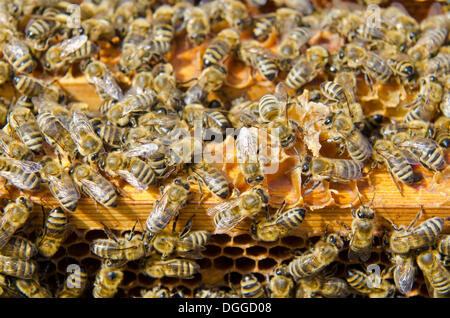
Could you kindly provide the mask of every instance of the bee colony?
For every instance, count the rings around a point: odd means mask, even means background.
[[[174,297],[447,297],[450,293],[450,265],[448,147],[450,143],[448,4],[441,2],[408,2],[392,4],[386,1],[250,0],[197,1],[115,0],[72,2],[45,0],[1,1],[0,120],[0,175],[4,181],[0,194],[3,201],[0,228],[0,289],[2,297],[146,297],[151,298]]]

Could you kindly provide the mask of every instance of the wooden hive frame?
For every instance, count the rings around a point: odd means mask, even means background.
[[[170,286],[189,286],[190,291],[203,284],[214,284],[227,285],[226,278],[214,279],[219,273],[231,275],[231,283],[236,283],[240,274],[256,271],[263,275],[269,273],[273,265],[281,263],[291,257],[290,251],[297,248],[307,248],[306,239],[313,237],[315,241],[323,233],[325,226],[329,224],[329,230],[336,231],[341,228],[340,223],[351,224],[352,220],[350,205],[348,199],[345,207],[331,204],[322,208],[309,211],[304,221],[288,238],[272,243],[257,243],[260,248],[254,247],[256,243],[247,237],[248,221],[225,235],[213,236],[213,240],[204,253],[205,258],[201,264],[201,278],[191,282],[166,279],[161,282]],[[107,209],[93,203],[92,199],[84,197],[80,199],[76,212],[70,214],[70,221],[76,229],[57,256],[52,262],[55,266],[55,271],[62,275],[65,269],[61,262],[79,253],[74,259],[82,264],[85,259],[96,259],[87,255],[86,246],[91,239],[99,237],[104,224],[118,233],[131,229],[137,219],[144,223],[159,196],[159,191],[155,188],[142,192],[138,192],[130,186],[122,183],[123,189],[131,197],[120,197],[117,208]],[[377,170],[371,173],[371,186],[362,183],[359,188],[363,202],[369,202],[375,194],[374,207],[378,220],[386,218],[397,224],[408,224],[416,216],[421,204],[424,210],[423,218],[438,216],[446,218],[450,215],[449,193],[450,181],[446,179],[432,191],[423,186],[421,189],[403,186],[403,197],[398,191],[387,170]],[[211,218],[206,215],[206,210],[219,202],[211,195],[199,204],[197,193],[186,207],[182,209],[178,222],[178,228],[182,227],[191,216],[195,215],[193,229],[214,230]],[[67,77],[59,79],[59,84],[67,90],[74,98],[87,103],[94,110],[100,101],[92,86],[88,85],[83,76]],[[122,296],[138,295],[135,289],[154,284],[155,280],[141,277],[134,263],[127,267],[130,273],[122,287]],[[34,202],[38,203],[34,211],[33,224],[42,225],[42,215],[40,205],[55,207],[57,203],[48,191],[31,195]],[[429,2],[420,2],[402,1],[415,17],[423,17]],[[102,55],[106,61],[113,63],[117,57],[115,49],[111,47],[113,53],[107,52]],[[0,196],[8,199],[18,194],[1,189]],[[370,262],[386,263],[378,251]],[[425,183],[429,186],[433,181],[433,176],[427,173]],[[419,284],[414,291],[416,295],[423,293],[423,286]],[[7,96],[11,96],[11,88],[5,87],[1,91]],[[183,71],[189,74],[189,70],[177,70],[177,76],[184,77]],[[283,194],[284,188],[271,192],[275,195]],[[274,209],[281,204],[280,200],[274,199]],[[92,266],[91,277],[99,264]],[[173,59],[182,58],[180,54],[175,53]],[[303,203],[294,200],[289,203],[296,205]],[[296,180],[291,178],[291,189]],[[273,259],[269,261],[264,265],[264,259]],[[198,192],[195,184],[192,191]],[[276,252],[276,247],[280,247],[280,251]],[[96,261],[84,261],[87,263]]]

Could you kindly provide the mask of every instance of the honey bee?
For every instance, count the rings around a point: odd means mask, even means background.
[[[186,11],[186,30],[188,38],[192,43],[196,45],[200,45],[204,42],[210,31],[209,17],[204,9],[200,7],[193,7]]]
[[[6,275],[0,274],[0,297],[3,298],[21,298],[25,296],[19,292],[16,287],[13,281],[8,277]]]
[[[263,15],[258,17],[254,17],[253,22],[253,29],[252,31],[253,37],[259,41],[265,41],[274,30],[274,26],[276,19],[276,14],[266,14],[268,15]]]
[[[290,63],[299,56],[301,47],[305,45],[312,36],[312,31],[307,27],[297,27],[288,31],[278,47],[278,54],[284,61],[281,63]]]
[[[424,67],[424,74],[428,75],[441,76],[449,73],[450,67],[450,53],[439,52],[437,55],[432,58],[426,60],[425,59],[423,69]]]
[[[286,265],[282,265],[273,269],[273,275],[268,282],[267,288],[271,298],[291,298],[294,288],[294,282],[291,277],[286,275]]]
[[[49,189],[53,196],[57,199],[59,203],[63,208],[72,212],[76,210],[78,202],[80,195],[77,189],[69,175],[64,172],[62,168],[57,162],[57,161],[48,156],[44,156],[41,160],[40,164],[42,165],[41,176],[42,180],[49,183]]]
[[[209,44],[204,53],[203,58],[203,64],[206,68],[214,64],[218,64],[233,51],[237,48],[239,41],[240,35],[235,29],[229,28],[221,31]]]
[[[373,157],[374,161],[373,165],[383,163],[387,166],[389,172],[392,179],[400,193],[402,194],[402,190],[396,180],[398,179],[402,182],[408,185],[412,185],[417,182],[421,179],[419,175],[415,174],[411,165],[412,162],[409,156],[404,152],[396,147],[391,141],[384,139],[378,139],[373,146]]]
[[[450,275],[449,271],[445,268],[440,259],[439,251],[434,250],[429,250],[421,253],[416,257],[416,261],[424,276],[428,290],[429,296],[434,298],[438,298],[448,294],[450,290]]]
[[[293,62],[293,67],[292,64],[288,62],[287,66],[283,66],[283,62],[280,66],[283,70],[288,71],[285,83],[290,89],[297,90],[314,79],[318,74],[321,69],[326,65],[329,57],[328,51],[324,48],[320,46],[311,46],[306,52],[305,56],[301,56]]]
[[[22,161],[4,157],[0,157],[0,175],[10,182],[11,184],[20,189],[33,191],[39,189],[41,180],[39,173],[41,166],[37,163],[30,161]]]
[[[24,160],[31,161],[34,159],[34,155],[32,151],[23,144],[22,142],[18,141],[7,134],[2,130],[0,130],[0,148],[3,155],[13,159],[20,160]]]
[[[32,260],[24,260],[6,256],[0,255],[0,273],[10,276],[23,279],[32,279],[35,275],[37,271],[37,263]]]
[[[134,113],[146,111],[150,109],[156,102],[156,95],[154,91],[149,91],[141,94],[126,96],[110,107],[110,108],[106,114],[107,119],[111,122],[120,126],[124,126],[128,124],[130,120],[130,116]]]
[[[99,153],[103,148],[103,144],[100,138],[98,137],[89,121],[89,120],[85,113],[79,110],[75,110],[73,113],[72,120],[69,127],[69,132],[71,135],[77,146],[78,151],[82,156],[86,157],[90,157]]]
[[[379,279],[377,287],[372,287],[369,281],[370,277],[365,273],[354,269],[348,270],[348,275],[346,279],[349,286],[360,294],[367,295],[371,298],[384,298],[393,297],[395,291],[395,287],[389,282],[385,279]]]
[[[201,196],[203,193],[201,184],[205,185],[208,190],[214,195],[222,199],[228,198],[230,194],[229,184],[227,179],[214,165],[203,162],[201,163],[196,163],[191,165],[189,169],[191,173],[190,178],[194,179],[198,182],[201,193]]]
[[[149,186],[154,184],[156,180],[156,176],[155,173],[149,164],[138,158],[129,156],[126,152],[115,151],[108,153],[105,158],[102,159],[99,164],[101,169],[105,171],[112,176],[119,176],[131,185],[138,190],[147,190]]]
[[[8,117],[8,121],[11,127],[16,133],[20,139],[29,149],[38,154],[41,153],[43,144],[43,138],[41,133],[37,122],[35,117],[31,111],[27,108],[15,108],[10,112]]]
[[[88,36],[84,34],[67,39],[59,43],[54,45],[47,50],[45,56],[45,61],[44,65],[46,69],[51,70],[56,70],[64,68],[67,68],[68,65],[72,64],[77,61],[88,58],[95,54],[98,50],[96,45],[88,39]]]
[[[415,136],[409,137],[404,133],[399,133],[392,137],[393,143],[397,146],[412,153],[421,163],[425,167],[433,171],[442,171],[445,167],[445,157],[444,150],[439,146],[437,142],[432,139],[419,137]]]
[[[174,34],[174,27],[172,21],[174,14],[174,8],[168,5],[164,5],[157,8],[153,15],[153,35],[155,40],[158,41],[169,43],[172,41]]]
[[[419,25],[417,21],[412,17],[408,13],[405,8],[398,5],[394,6],[390,6],[381,12],[382,14],[382,18],[386,24],[392,26],[397,30],[401,32],[406,35],[409,44],[415,42],[417,35],[419,31]]]
[[[444,225],[444,219],[440,217],[429,218],[421,223],[417,226],[414,226],[422,214],[422,207],[413,221],[409,224],[407,228],[403,226],[398,227],[390,221],[388,220],[394,230],[390,235],[389,240],[389,248],[392,253],[399,254],[408,254],[410,251],[431,246],[436,240],[443,229]]]
[[[254,130],[250,129],[246,127],[242,127],[239,131],[239,134],[236,139],[236,149],[238,161],[240,164],[240,170],[245,180],[248,184],[253,186],[259,184],[263,182],[264,178],[263,168],[260,161],[257,157],[258,145],[258,138]]]
[[[153,70],[154,76],[152,83],[152,87],[158,95],[160,101],[161,101],[170,109],[181,110],[184,105],[183,97],[184,93],[177,87],[176,83],[176,79],[174,74],[172,65],[169,63],[156,65]],[[141,72],[136,75],[135,78],[139,79],[139,76],[146,72]]]
[[[18,236],[12,236],[4,246],[0,250],[0,254],[6,256],[19,259],[26,260],[30,259],[35,256],[38,252],[34,244],[30,241],[22,237]]]
[[[61,208],[57,207],[50,212],[46,221],[43,231],[42,235],[36,239],[36,246],[38,250],[40,255],[48,258],[53,256],[58,250],[61,245],[67,236],[68,220],[67,216]]]
[[[102,118],[97,117],[89,120],[92,127],[96,133],[102,140],[104,144],[112,148],[118,149],[122,147],[124,143],[124,139],[126,136],[129,130],[127,127],[121,127],[108,123]]]
[[[356,161],[360,162],[364,162],[372,156],[372,148],[367,138],[356,128],[351,120],[351,118],[342,113],[337,115],[332,115],[325,120],[324,125],[329,129],[328,133],[331,138],[329,141],[344,141],[340,144],[341,152],[342,153],[345,146],[351,158]]]
[[[221,88],[224,82],[227,72],[225,68],[216,64],[214,64],[204,69],[203,69],[196,83],[192,86],[186,91],[184,101],[186,105],[197,103],[202,103],[209,93],[216,91]]]
[[[352,206],[352,213],[353,219],[351,227],[351,240],[349,246],[349,260],[352,261],[358,259],[364,262],[370,258],[374,235],[375,228],[374,213],[373,209],[370,207],[373,202],[373,198],[371,202],[368,206],[363,205],[355,211],[355,210]]]
[[[138,260],[149,255],[150,250],[150,246],[143,234],[135,233],[135,227],[122,238],[117,238],[110,230],[105,227],[105,230],[109,238],[107,239],[95,239],[90,245],[90,249],[93,254],[117,264],[123,264],[129,261]]]
[[[175,277],[185,279],[190,279],[194,278],[194,275],[199,272],[200,267],[195,261],[186,259],[180,259],[176,258],[167,260],[160,260],[158,256],[154,255],[145,260],[143,272],[147,275],[154,278],[171,277]]]
[[[377,54],[369,51],[370,52],[366,52],[366,56],[365,56],[363,64],[361,65],[365,74],[367,83],[371,83],[373,79],[382,83],[387,83],[392,76],[393,72],[384,58]]]
[[[153,237],[151,242],[152,248],[162,255],[162,259],[164,259],[168,256],[175,253],[181,256],[191,258],[201,258],[200,253],[204,249],[210,238],[211,234],[207,231],[191,231],[192,221],[191,217],[187,222],[184,228],[180,233],[164,231],[157,234]],[[175,230],[175,224],[173,228]]]
[[[87,164],[75,163],[71,168],[69,172],[73,179],[75,183],[81,191],[99,203],[106,207],[117,207],[117,195],[115,189],[111,183],[91,167]]]
[[[443,95],[443,89],[441,84],[440,84],[435,76],[426,76],[420,80],[420,88],[418,93],[414,101],[410,104],[405,106],[407,108],[413,108],[405,116],[405,121],[419,120],[428,121],[432,121],[437,111],[437,105],[441,102]]]
[[[125,48],[125,46],[130,45],[136,45],[142,42],[148,37],[150,29],[151,29],[151,24],[147,19],[143,18],[139,18],[133,21],[132,21],[128,28],[126,35],[122,42],[122,48]]]
[[[215,233],[225,233],[237,226],[245,218],[254,216],[258,213],[267,208],[269,197],[267,191],[260,187],[254,187],[239,195],[215,206],[207,210],[207,215],[211,216],[214,215],[213,221],[215,228]]]
[[[114,27],[110,21],[106,19],[96,18],[91,18],[82,21],[81,26],[85,33],[88,37],[90,41],[95,42],[102,40],[111,41],[116,35]]]
[[[412,289],[416,272],[416,267],[413,255],[408,255],[396,254],[391,257],[392,268],[390,269],[393,273],[394,282],[396,287],[398,291],[405,295],[407,295]]]
[[[74,270],[67,276],[61,289],[57,291],[55,297],[60,298],[78,298],[82,295],[88,284],[88,276],[85,270],[80,267],[78,267]],[[69,271],[71,265],[68,265],[66,272],[70,272]]]
[[[168,288],[164,287],[160,286],[162,285],[158,285],[148,290],[141,290],[141,297],[144,298],[169,298],[171,294]]]
[[[350,295],[351,293],[347,284],[345,280],[335,277],[330,277],[319,275],[314,276],[302,278],[297,281],[298,285],[296,293],[296,298],[310,298],[314,297],[337,298],[344,298]]]
[[[312,192],[315,188],[319,186],[322,180],[330,180],[336,182],[346,182],[359,180],[362,176],[362,172],[363,164],[359,161],[344,159],[334,159],[323,157],[314,158],[306,156],[301,166],[303,175],[304,173],[307,177],[304,184],[305,185],[312,181],[314,182],[313,186],[305,192],[306,195]]]
[[[117,80],[108,68],[103,62],[96,60],[92,60],[86,64],[84,68],[84,75],[88,83],[93,84],[96,89],[96,93],[105,101],[114,101],[120,100],[123,96],[122,90],[117,83]],[[106,114],[105,107],[112,105],[108,104],[103,106],[99,108],[103,114]]]
[[[410,136],[425,138],[432,138],[435,134],[435,128],[431,123],[420,120],[414,120],[412,121],[386,124],[381,127],[380,131],[383,137],[387,139],[391,139],[394,136],[399,133],[406,133]]]
[[[146,230],[153,234],[155,234],[163,230],[173,218],[177,216],[182,208],[188,201],[190,193],[190,185],[181,179],[177,178],[170,184],[164,188],[161,198],[155,202],[154,208],[148,217],[146,223]]]
[[[17,75],[13,78],[13,82],[16,89],[20,94],[25,95],[29,97],[35,97],[39,95],[44,96],[55,101],[57,101],[64,98],[64,96],[60,89],[50,84],[30,76],[24,75]]]
[[[221,12],[223,12],[223,17],[228,23],[230,27],[240,30],[244,30],[248,29],[251,25],[252,21],[246,6],[242,2],[235,0],[227,0],[223,1],[217,1],[221,7]]]
[[[54,33],[59,26],[59,22],[54,19],[60,12],[58,9],[49,7],[43,11],[42,16],[34,19],[30,20],[24,30],[27,41],[32,45],[34,49],[39,50],[45,50],[47,47],[48,38]]]
[[[189,126],[191,128],[195,128],[196,125],[201,124],[203,128],[208,129],[202,133],[203,139],[209,138],[208,133],[216,132],[223,135],[226,131],[231,125],[226,116],[219,111],[206,109],[202,104],[193,103],[185,106],[181,113],[181,119],[185,121]]]
[[[278,75],[279,71],[277,63],[277,58],[264,48],[256,41],[252,40],[241,42],[238,52],[238,57],[245,63],[250,66],[259,71],[264,78],[270,81],[275,80]]]
[[[408,55],[415,61],[423,60],[429,57],[438,51],[439,49],[444,43],[447,37],[447,32],[448,32],[446,28],[431,28],[424,31],[421,35],[416,44],[407,51]]]
[[[240,284],[241,297],[244,298],[267,298],[265,289],[261,283],[258,280],[255,275],[251,274],[245,274],[242,278]]]
[[[121,39],[125,36],[127,31],[127,27],[137,16],[136,8],[134,1],[125,1],[116,5],[118,6],[114,9],[114,13],[112,14],[111,21],[116,31],[116,33]],[[114,3],[117,3],[115,0]]]
[[[40,285],[37,281],[30,279],[31,280],[21,279],[17,279],[16,282],[16,286],[19,291],[28,298],[51,298],[53,297],[50,291],[46,288]]]
[[[315,275],[336,259],[340,250],[344,245],[343,241],[337,234],[326,234],[323,238],[314,245],[314,248],[307,251],[303,254],[293,259],[287,266],[287,271],[296,281],[301,278]]]
[[[0,239],[0,248],[3,248],[8,242],[17,230],[22,226],[23,226],[28,219],[31,213],[33,205],[31,200],[22,196],[17,198],[15,202],[11,202],[4,208],[3,215],[0,221],[1,234]]]
[[[36,119],[41,132],[44,136],[45,140],[52,146],[56,145],[57,149],[60,154],[65,155],[73,156],[77,150],[77,146],[71,135],[68,130],[69,127],[64,125],[51,111],[41,111],[38,115]]]
[[[7,42],[3,44],[1,49],[4,57],[7,61],[17,73],[24,73],[29,74],[32,72],[36,65],[31,54],[29,49],[25,42],[23,42],[16,38],[10,38]]]
[[[284,236],[303,222],[307,211],[303,208],[296,207],[284,211],[286,204],[285,200],[281,207],[277,211],[274,216],[269,218],[266,216],[254,221],[254,222],[251,226],[250,232],[253,238],[258,241],[271,242],[277,241],[279,239]]]
[[[103,262],[100,269],[96,275],[93,289],[92,294],[94,298],[113,298],[118,291],[118,288],[123,279],[124,275],[123,270],[119,268],[112,266],[108,266],[107,262]]]
[[[288,31],[292,28],[299,26],[302,21],[302,14],[298,10],[291,8],[285,7],[281,7],[276,9],[275,13],[270,13],[259,16],[254,16],[253,27],[253,36],[259,41],[265,41],[270,34],[274,31],[276,31],[281,34],[286,33],[282,31]],[[303,23],[301,24],[307,25],[307,23]]]
[[[448,265],[450,261],[450,235],[441,235],[438,240],[437,244],[436,245],[438,252],[444,257],[443,262],[445,266],[449,266]]]

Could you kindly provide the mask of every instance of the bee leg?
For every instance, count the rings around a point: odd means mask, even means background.
[[[398,183],[395,179],[390,169],[388,169],[389,172],[392,180],[396,186],[398,190],[401,195],[402,197],[403,195],[403,193],[399,184]]]
[[[198,205],[200,205],[202,201],[204,193],[201,184],[202,183],[201,179],[194,175],[192,175],[188,177],[188,181],[193,180],[195,180],[197,182],[200,194],[200,199],[199,197]]]
[[[302,134],[303,133],[303,129],[302,128],[297,122],[293,120],[289,120],[289,123],[293,126],[295,127],[298,132],[298,133]]]
[[[374,81],[372,80],[370,76],[365,73],[364,76],[365,80],[369,87],[371,92],[373,91],[373,87],[372,86],[374,85]]]
[[[423,205],[421,205],[421,207],[415,218],[412,221],[407,228],[406,231],[409,231],[416,223],[421,216],[422,216],[423,212]]]
[[[305,195],[308,195],[316,188],[321,184],[321,181],[317,181],[319,182],[315,182],[313,186],[305,192]]]
[[[279,208],[275,214],[275,218],[277,218],[279,216],[286,206],[286,202],[284,199],[280,208]],[[266,219],[269,220],[269,218]]]

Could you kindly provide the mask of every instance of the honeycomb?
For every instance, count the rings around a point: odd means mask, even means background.
[[[200,271],[191,279],[182,279],[167,277],[157,279],[146,276],[140,271],[141,265],[140,261],[128,262],[124,269],[124,278],[115,297],[121,298],[140,297],[142,289],[150,289],[156,285],[160,284],[170,289],[175,297],[193,297],[197,288],[204,287],[218,287],[224,290],[239,289],[240,281],[244,274],[253,273],[262,284],[266,286],[268,277],[276,266],[290,262],[296,252],[303,252],[319,240],[322,236],[313,236],[309,237],[295,233],[284,237],[274,242],[262,242],[253,240],[251,236],[244,232],[237,232],[230,234],[214,234],[201,253],[202,258],[196,260],[200,267]],[[67,274],[66,269],[69,264],[77,264],[88,272],[89,284],[82,297],[87,298],[92,297],[92,284],[95,280],[95,276],[101,265],[101,259],[90,253],[89,243],[96,239],[107,237],[104,231],[99,229],[91,230],[74,229],[57,252],[50,260],[38,258],[39,273],[45,275],[41,283],[54,292],[62,285]],[[374,248],[370,257],[365,263],[350,263],[347,255],[348,249],[347,244],[340,252],[337,260],[328,267],[332,269],[333,276],[345,278],[348,268],[362,269],[371,264],[378,264],[382,271],[389,263],[387,255],[377,246],[381,246],[381,237],[374,237]],[[408,297],[427,297],[428,293],[422,274],[418,270],[412,291]],[[130,231],[123,231],[111,230],[116,236],[125,234]],[[32,240],[38,231],[30,231],[27,236]],[[397,292],[396,296],[403,296]]]

